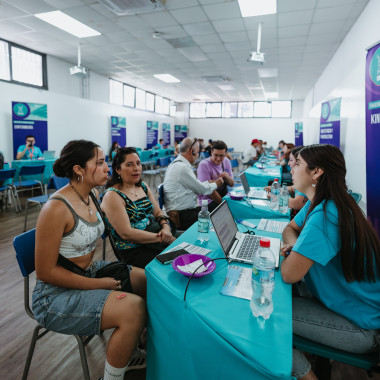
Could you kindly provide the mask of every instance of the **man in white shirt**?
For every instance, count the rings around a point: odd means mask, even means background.
[[[252,166],[257,160],[257,149],[260,145],[260,143],[258,139],[253,139],[251,143],[251,147],[244,153],[244,158],[243,165],[245,165]]]
[[[164,201],[166,210],[168,214],[175,222],[178,228],[184,230],[191,226],[198,218],[200,207],[197,207],[197,194],[207,195],[212,193],[216,188],[224,183],[223,177],[213,181],[200,182],[196,177],[192,167],[196,160],[199,154],[199,144],[197,140],[187,137],[181,142],[180,149],[180,153],[176,159],[169,166],[166,172],[164,182]]]

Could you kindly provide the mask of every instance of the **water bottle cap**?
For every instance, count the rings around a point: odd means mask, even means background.
[[[274,182],[278,182],[279,180],[280,179],[276,178],[275,177]]]
[[[262,247],[269,248],[270,246],[270,239],[268,238],[261,238],[260,241],[260,246]]]
[[[202,202],[202,206],[208,206],[208,200],[207,199],[203,199]]]

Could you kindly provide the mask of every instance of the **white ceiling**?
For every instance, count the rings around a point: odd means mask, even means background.
[[[180,102],[189,102],[202,95],[213,101],[264,100],[264,92],[278,92],[281,100],[304,98],[326,66],[369,0],[277,0],[278,14],[242,19],[237,0],[165,0],[165,10],[119,17],[95,0],[0,0],[0,37],[5,39],[76,64],[78,38],[58,29],[33,16],[37,13],[60,10],[100,32],[101,36],[81,39],[82,65],[91,70]],[[261,47],[260,51],[266,53],[266,63],[262,66],[247,62],[250,52],[256,50],[258,21],[263,21]],[[181,83],[167,84],[155,79],[152,74],[168,73],[180,79]],[[168,40],[188,37],[193,40],[192,47],[176,48]],[[257,68],[277,69],[278,77],[259,78]],[[206,83],[201,77],[215,75],[229,78],[227,83]],[[164,39],[153,39],[152,32],[162,32]],[[222,90],[219,85],[233,86],[227,90]]]

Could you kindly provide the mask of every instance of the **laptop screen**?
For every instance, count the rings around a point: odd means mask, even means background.
[[[245,192],[248,196],[248,194],[250,191],[250,187],[247,179],[246,176],[245,172],[244,172],[240,174],[241,183],[242,183]]]
[[[223,250],[226,256],[227,256],[235,240],[235,236],[238,231],[237,227],[231,212],[227,202],[223,201],[210,215],[210,218]]]

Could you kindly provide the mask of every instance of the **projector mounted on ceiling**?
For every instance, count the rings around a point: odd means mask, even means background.
[[[88,70],[84,67],[81,66],[81,55],[80,44],[78,44],[78,65],[76,66],[70,67],[70,75],[81,76],[83,77],[87,75],[88,74]]]
[[[162,10],[165,8],[163,4],[167,0],[97,0],[113,12],[118,15],[128,15]]]
[[[247,61],[250,62],[257,63],[263,65],[265,62],[265,53],[260,52],[261,40],[261,32],[262,22],[259,22],[258,27],[257,49],[257,51],[255,52],[251,52],[251,53]]]

